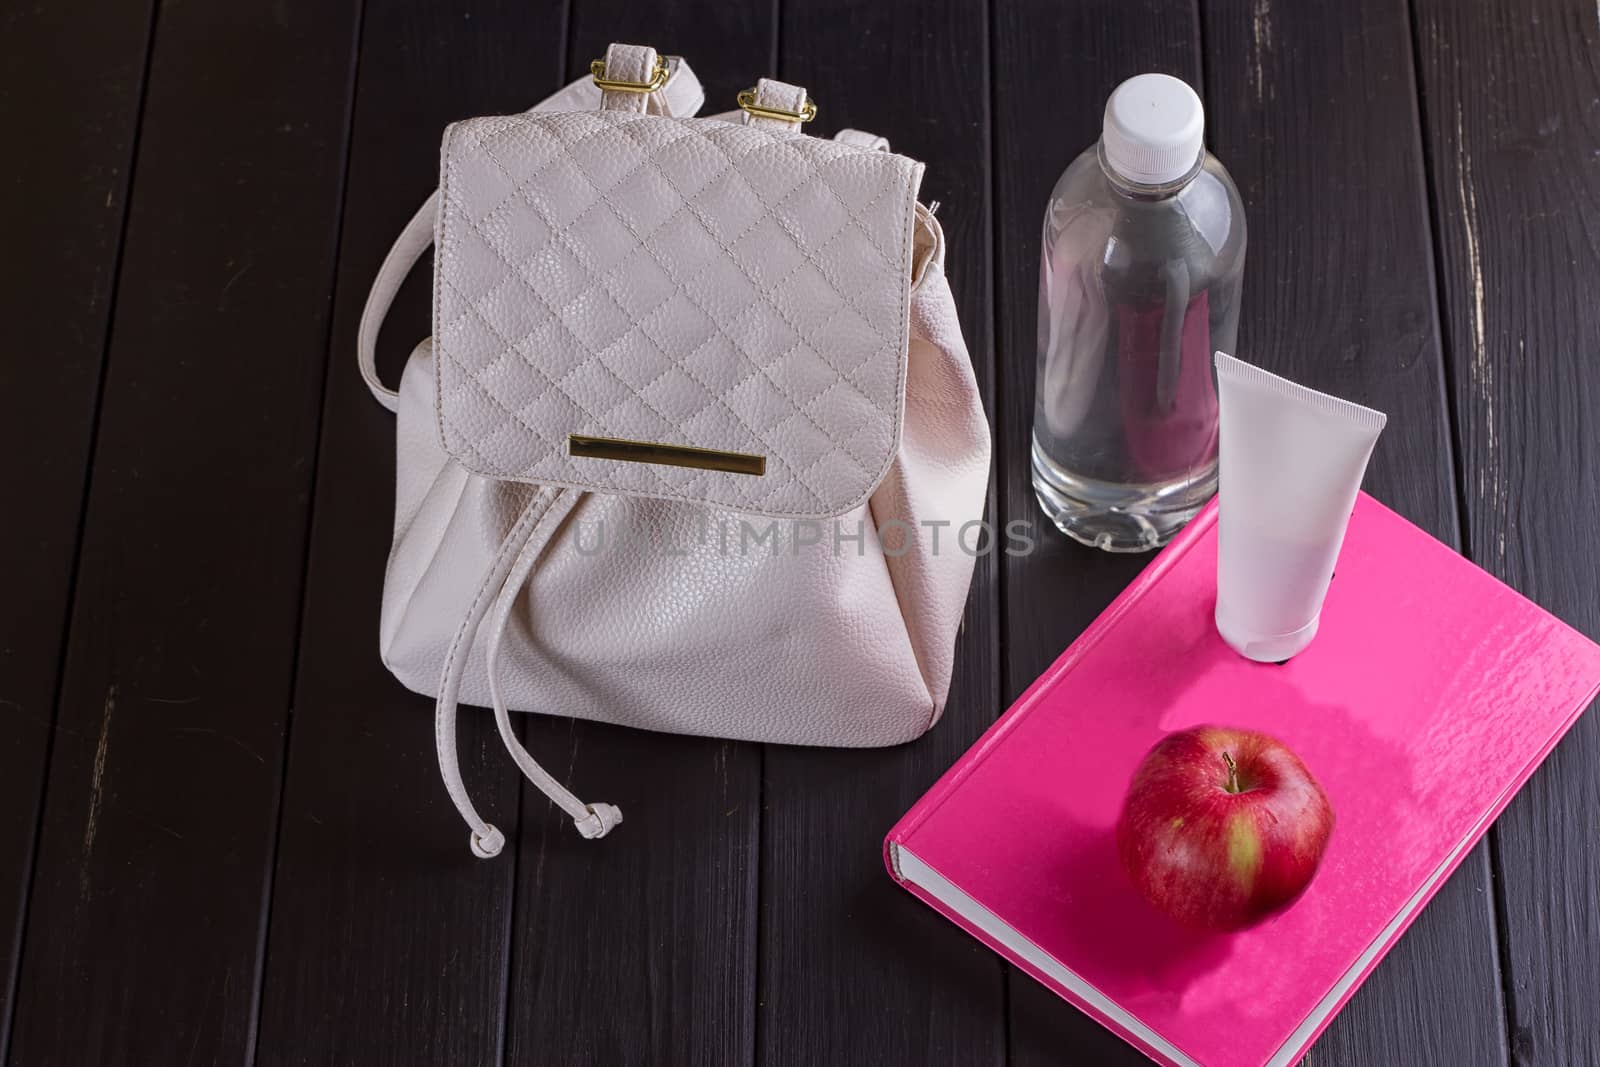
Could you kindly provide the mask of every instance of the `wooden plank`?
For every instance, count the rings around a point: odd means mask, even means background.
[[[602,842],[583,841],[565,816],[534,787],[523,788],[508,1020],[507,1063],[584,1064],[748,1064],[752,1056],[755,1016],[755,944],[760,748],[751,744],[664,735],[532,714],[523,722],[525,744],[580,795],[618,802],[630,820]],[[732,108],[734,94],[770,66],[775,15],[772,5],[663,4],[642,7],[630,0],[604,0],[575,6],[567,67],[581,72],[617,38],[686,57],[706,88],[705,114]]]
[[[9,611],[0,612],[0,873],[0,1061],[5,1063],[15,975],[56,696],[118,255],[121,247],[134,142],[154,8],[147,2],[116,5],[69,3],[15,7],[0,17],[0,52],[10,88],[0,92],[0,126],[18,150],[9,155],[6,195],[10,204],[27,207],[6,213],[7,254],[0,261],[0,316],[8,325],[10,357],[0,361],[0,454],[13,459],[0,467],[0,496],[27,519],[0,523],[0,557]],[[50,107],[22,86],[49,84]]]
[[[835,751],[771,746],[766,749],[763,804],[758,1061],[765,1064],[999,1063],[1004,1058],[1003,995],[999,964],[987,950],[892,883],[881,865],[881,836],[994,718],[998,696],[997,557],[978,558],[945,718],[924,738],[899,748],[876,751]],[[984,7],[952,0],[868,6],[832,0],[784,5],[778,75],[808,88],[822,111],[818,133],[851,126],[883,133],[895,149],[927,163],[922,199],[942,201],[939,217],[947,237],[947,269],[985,402],[993,398],[988,26]],[[996,515],[992,491],[986,519]]]
[[[1600,463],[1599,305],[1594,298],[1600,271],[1600,170],[1596,166],[1595,100],[1600,99],[1600,14],[1593,3],[1565,0],[1464,5],[1420,0],[1415,5],[1433,208],[1438,241],[1469,553],[1474,560],[1591,637],[1600,637],[1600,566],[1589,544],[1600,519],[1595,471]],[[1594,847],[1594,813],[1600,809],[1600,719],[1591,708],[1497,823],[1500,905],[1512,1059],[1519,1064],[1600,1063],[1600,1017],[1593,1011],[1593,993],[1600,985],[1600,854]]]
[[[1204,5],[1209,133],[1213,149],[1231,170],[1246,201],[1250,234],[1240,355],[1308,385],[1376,407],[1390,416],[1367,477],[1366,489],[1444,542],[1459,544],[1458,523],[1409,24],[1404,0],[1352,0],[1336,7],[1249,0],[1210,0]],[[1486,1064],[1504,1062],[1504,1017],[1500,992],[1487,844],[1473,851],[1318,1042],[1311,1058],[1317,1064]]]
[[[1058,533],[1040,511],[1031,488],[1029,458],[1036,364],[1036,325],[1041,223],[1050,191],[1066,166],[1098,137],[1105,100],[1119,82],[1142,71],[1166,71],[1199,86],[1198,21],[1191,5],[1103,0],[1072,4],[1028,0],[995,5],[996,133],[997,269],[1002,449],[999,471],[1005,520],[1030,522],[1038,545],[1032,553],[1004,560],[1005,654],[1003,662],[1005,707],[1016,698],[1144,567],[1148,555],[1110,555],[1077,545]],[[1010,1062],[1015,1067],[1073,1062],[1132,1066],[1149,1062],[1141,1054],[1021,972],[1008,973]]]
[[[403,226],[438,183],[438,144],[447,123],[469,116],[523,110],[562,85],[565,1],[369,0],[365,10],[331,338],[291,737],[268,937],[258,1053],[260,1063],[351,1062],[491,1064],[502,1057],[515,861],[512,848],[496,862],[477,861],[468,850],[468,833],[442,787],[433,747],[432,701],[405,691],[378,659],[377,637],[383,575],[393,528],[395,420],[372,399],[354,366],[356,328],[376,269]],[[463,708],[458,737],[468,786],[481,810],[515,841],[519,774],[502,749],[491,717]],[[412,347],[429,332],[430,267],[425,259],[402,290],[380,340],[380,365],[392,384]]]
[[[262,2],[164,6],[155,43],[109,349],[109,360],[34,882],[24,937],[11,1062],[44,1065],[244,1062],[248,1056],[265,878],[273,835],[307,514],[307,502],[351,72],[354,13],[349,4]]]

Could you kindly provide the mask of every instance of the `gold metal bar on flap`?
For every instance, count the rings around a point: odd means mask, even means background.
[[[757,476],[764,476],[766,456],[658,443],[570,434],[569,439],[569,456],[675,466]]]

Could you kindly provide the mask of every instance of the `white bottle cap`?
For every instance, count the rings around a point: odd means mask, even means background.
[[[1193,169],[1203,150],[1204,112],[1200,98],[1188,84],[1170,75],[1153,73],[1139,75],[1125,81],[1111,94],[1103,116],[1102,144],[1106,161],[1121,178],[1140,185],[1163,185],[1183,177]]]

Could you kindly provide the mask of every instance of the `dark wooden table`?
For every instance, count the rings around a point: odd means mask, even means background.
[[[0,11],[7,348],[0,369],[0,1062],[16,1065],[353,1064],[1140,1064],[1142,1058],[891,885],[877,853],[885,829],[1144,564],[1049,540],[1033,557],[979,562],[946,721],[922,741],[890,751],[834,752],[667,737],[530,716],[526,739],[586,793],[626,793],[649,822],[592,846],[518,779],[485,715],[468,714],[462,737],[472,788],[515,845],[496,863],[474,861],[436,774],[428,702],[401,692],[375,654],[379,592],[391,526],[393,425],[356,378],[352,344],[366,287],[393,236],[434,185],[439,132],[453,118],[524,108],[579,72],[615,38],[690,56],[717,111],[763,72],[808,85],[823,109],[819,128],[872,128],[929,165],[924,194],[942,201],[951,276],[996,435],[992,519],[1038,518],[1027,479],[1039,222],[1046,191],[1070,158],[1094,139],[1107,91],[1133,72],[1168,70],[1203,89],[1211,143],[1244,192],[1251,236],[1240,353],[1271,368],[1391,414],[1367,482],[1375,495],[1576,626],[1600,636],[1600,15],[1592,0],[1199,0],[641,3],[637,0],[245,0],[16,3]],[[1321,1065],[1600,1065],[1600,717],[1582,720],[1308,1056]],[[389,374],[426,329],[426,278],[412,279],[384,339]]]

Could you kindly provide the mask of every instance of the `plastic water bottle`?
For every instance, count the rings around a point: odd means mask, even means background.
[[[1246,235],[1242,201],[1225,168],[1203,148],[1204,114],[1198,95],[1179,78],[1149,73],[1126,81],[1113,92],[1105,111],[1101,140],[1070,164],[1051,193],[1043,228],[1038,334],[1038,360],[1032,453],[1033,484],[1043,510],[1060,529],[1078,541],[1110,551],[1142,551],[1164,544],[1215,492],[1217,480],[1217,402],[1212,352],[1235,352]]]

